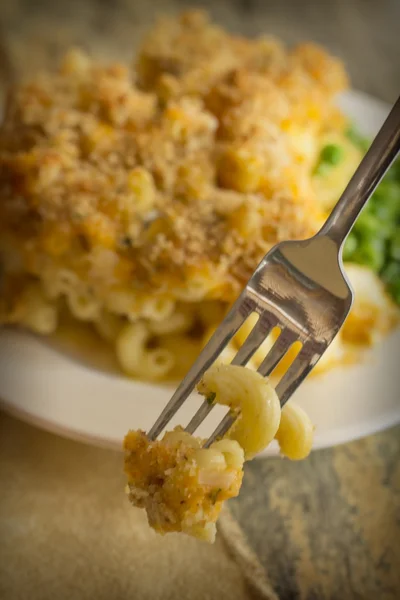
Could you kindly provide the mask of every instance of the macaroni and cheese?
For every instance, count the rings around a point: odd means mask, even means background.
[[[313,433],[313,427],[305,412],[291,402],[282,409],[275,391],[266,378],[247,368],[229,365],[213,365],[204,375],[198,386],[198,391],[210,401],[225,405],[238,416],[226,437],[215,442],[208,448],[202,447],[203,441],[178,428],[165,434],[161,441],[150,441],[143,431],[130,431],[125,439],[125,469],[128,479],[127,493],[132,504],[146,510],[150,526],[162,534],[174,531],[183,532],[210,542],[215,540],[216,522],[224,501],[238,495],[243,477],[243,464],[266,447],[276,437],[282,454],[296,460],[305,458],[311,450]]]
[[[0,133],[0,323],[20,324],[46,336],[56,330],[61,317],[68,310],[76,320],[88,324],[112,346],[125,374],[149,380],[180,377],[237,296],[263,255],[278,241],[308,237],[317,231],[363,153],[347,135],[348,121],[335,104],[336,94],[348,86],[342,63],[311,42],[290,49],[274,39],[265,36],[252,40],[230,35],[210,22],[203,13],[190,11],[175,19],[163,19],[147,36],[134,64],[100,64],[79,50],[71,50],[55,73],[44,72],[16,85],[10,92]],[[355,312],[339,337],[340,352],[322,359],[320,369],[343,361],[350,347],[367,345],[393,326],[395,311],[371,270],[368,276],[372,303],[375,289],[379,295],[379,316],[359,318]],[[269,339],[253,359],[255,365],[271,343]],[[241,338],[239,333],[225,355],[233,354]]]

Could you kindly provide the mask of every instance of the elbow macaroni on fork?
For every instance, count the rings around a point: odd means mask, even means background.
[[[224,501],[238,495],[243,475],[243,464],[265,448],[275,438],[280,445],[281,453],[294,460],[305,458],[311,450],[313,435],[313,427],[306,413],[293,403],[288,404],[281,410],[280,403],[275,391],[268,381],[258,373],[244,367],[220,364],[214,364],[204,375],[198,386],[198,391],[210,402],[225,405],[238,417],[224,438],[215,442],[208,448],[202,448],[203,441],[178,428],[165,434],[161,441],[150,441],[143,431],[130,431],[125,439],[125,468],[128,478],[127,492],[132,503],[136,506],[146,510],[150,526],[162,534],[174,531],[183,532],[210,542],[214,541],[216,530],[216,522]]]
[[[238,417],[226,436],[229,439],[234,440],[243,448],[246,460],[251,459],[269,445],[275,437],[278,441],[282,454],[294,460],[304,459],[311,451],[313,435],[313,427],[307,414],[298,406],[292,402],[287,404],[281,409],[278,396],[268,380],[258,373],[247,368],[233,365],[214,365],[204,375],[197,388],[200,393],[207,397],[212,397],[214,402],[228,406],[233,413],[237,412]]]

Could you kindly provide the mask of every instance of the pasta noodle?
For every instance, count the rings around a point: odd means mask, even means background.
[[[56,299],[62,295],[66,295],[68,294],[79,286],[79,278],[75,272],[65,269],[61,269],[57,271],[51,269],[43,273],[43,286],[45,291],[49,298]]]
[[[180,288],[176,288],[175,293],[176,297],[187,302],[193,302],[201,300],[205,298],[210,291],[215,285],[211,278],[197,274],[191,276],[187,281],[185,287]]]
[[[135,377],[153,379],[158,379],[163,377],[172,369],[174,362],[174,357],[169,351],[160,348],[152,349],[147,349],[147,343],[150,337],[149,331],[144,323],[126,324],[117,337],[116,342],[116,351],[118,359],[122,367],[127,374]]]
[[[244,450],[247,459],[251,458],[269,444],[274,438],[279,426],[281,410],[279,400],[272,386],[258,373],[242,367],[229,365],[213,365],[204,375],[198,386],[198,391],[205,396],[215,395],[214,402],[229,406],[234,413],[238,413],[238,417],[228,434],[229,438],[236,440]]]
[[[38,285],[31,285],[25,292],[23,299],[23,307],[20,322],[33,331],[43,335],[47,335],[55,331],[58,323],[58,311],[56,306],[52,303],[46,300],[42,293]]]
[[[6,313],[8,322],[21,324],[36,333],[43,335],[48,335],[52,333],[56,330],[58,323],[58,308],[56,304],[47,298],[43,292],[42,287],[36,282],[25,282],[21,287],[21,282],[18,278],[7,281],[11,287],[15,286],[19,293],[14,296],[10,295],[7,304],[4,303],[4,299],[0,296],[0,320],[5,312]]]
[[[281,453],[292,460],[301,460],[307,457],[310,452],[312,447],[314,427],[305,411],[293,402],[288,402],[282,410],[280,424],[277,432],[275,436],[279,444]]]
[[[69,308],[72,314],[76,319],[84,321],[98,321],[101,310],[100,302],[87,294],[76,292],[74,290],[70,290],[67,295],[67,300]]]
[[[140,314],[138,306],[137,295],[133,291],[118,287],[112,290],[112,294],[106,299],[106,310],[114,314],[125,316],[132,320],[139,318]]]
[[[164,335],[174,333],[183,333],[188,331],[193,324],[194,316],[190,310],[185,310],[182,308],[181,310],[177,310],[167,318],[162,320],[149,321],[148,326],[152,334],[157,335]]]
[[[164,321],[172,315],[174,311],[175,306],[175,302],[171,298],[161,297],[154,297],[148,299],[144,302],[142,312],[141,311],[142,316],[152,321]]]

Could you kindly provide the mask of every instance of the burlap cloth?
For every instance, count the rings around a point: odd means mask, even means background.
[[[162,537],[150,530],[143,512],[130,506],[124,492],[123,462],[121,453],[92,447],[55,436],[0,413],[0,600],[92,599],[101,600],[132,599],[139,600],[176,599],[276,599],[263,570],[248,547],[240,529],[228,511],[223,514],[216,543],[212,546],[179,534]]]

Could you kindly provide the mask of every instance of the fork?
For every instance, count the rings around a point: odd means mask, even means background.
[[[258,368],[258,372],[266,377],[271,374],[293,344],[297,341],[301,342],[301,349],[275,387],[282,408],[321,357],[335,337],[347,317],[353,302],[353,292],[343,269],[342,251],[345,240],[362,209],[400,150],[400,102],[399,98],[321,230],[308,240],[281,242],[271,249],[261,261],[246,286],[181,383],[149,432],[149,438],[155,440],[194,389],[204,373],[213,363],[251,313],[258,313],[258,320],[230,364],[245,366],[273,328],[278,327],[280,334]],[[187,432],[194,433],[215,405],[205,400],[186,427]],[[229,430],[238,416],[228,412],[205,443],[205,448]]]

